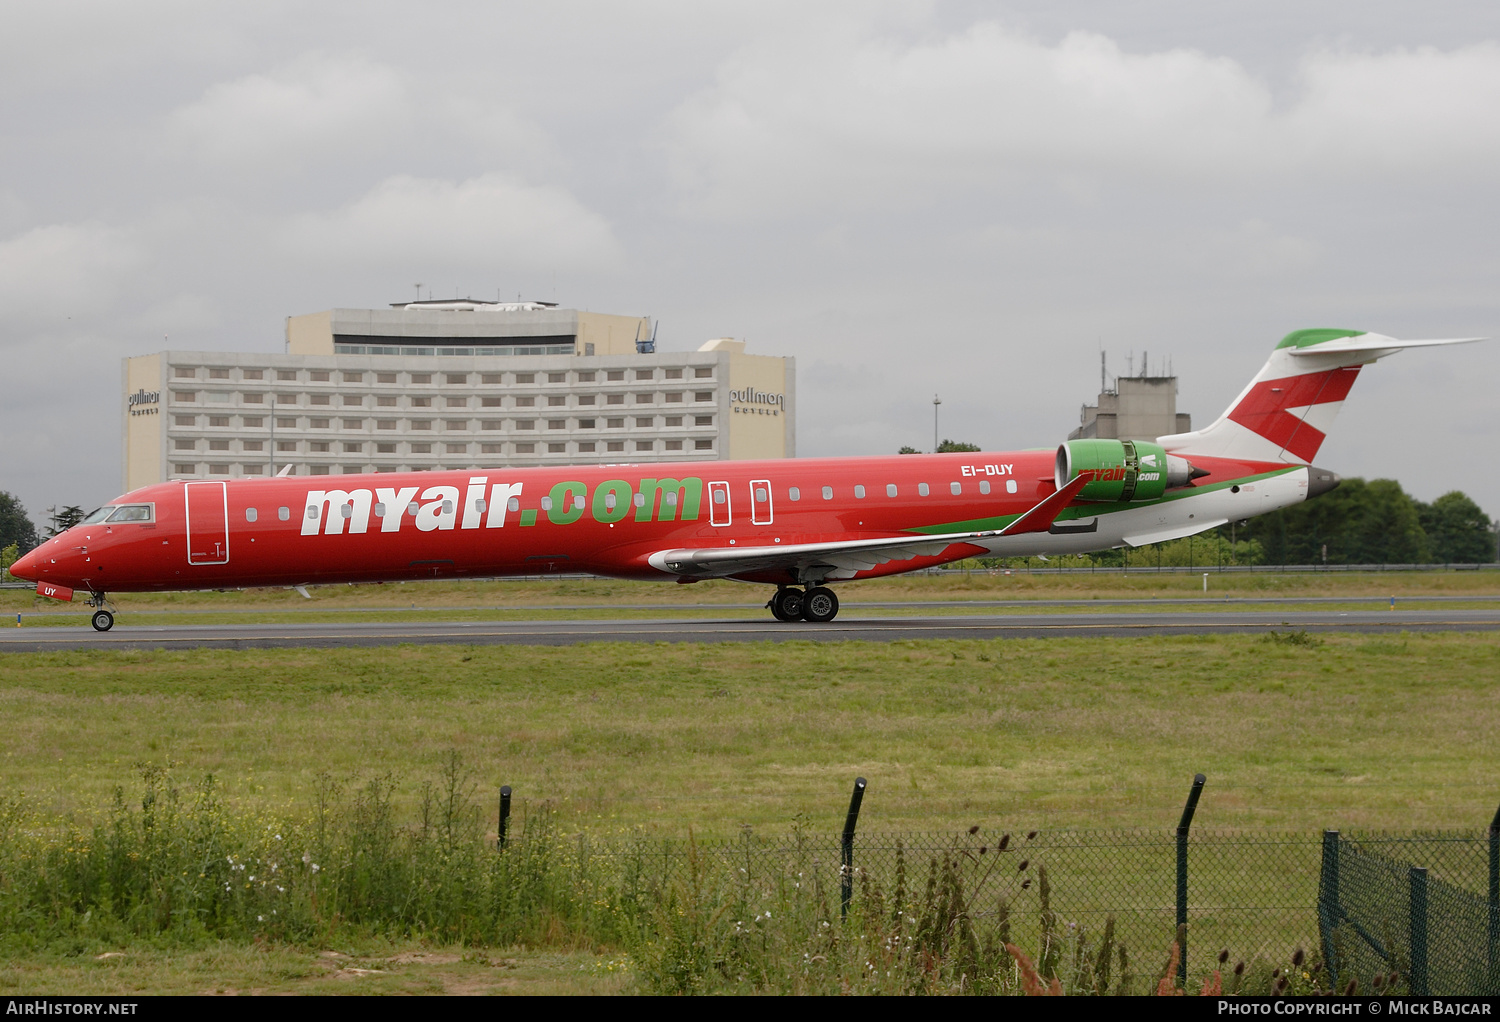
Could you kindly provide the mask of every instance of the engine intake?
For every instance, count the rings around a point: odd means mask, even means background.
[[[1068,441],[1058,447],[1055,465],[1055,484],[1060,489],[1078,476],[1085,476],[1090,480],[1079,493],[1079,499],[1120,502],[1158,500],[1168,489],[1187,485],[1194,479],[1207,473],[1195,468],[1185,459],[1167,454],[1160,445],[1144,441],[1088,439]]]

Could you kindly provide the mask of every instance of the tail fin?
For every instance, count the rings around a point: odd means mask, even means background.
[[[1157,438],[1166,451],[1185,456],[1194,455],[1306,464],[1313,460],[1363,365],[1408,348],[1473,342],[1484,338],[1402,340],[1371,333],[1332,329],[1314,329],[1292,332],[1280,342],[1260,372],[1216,421],[1201,430]]]

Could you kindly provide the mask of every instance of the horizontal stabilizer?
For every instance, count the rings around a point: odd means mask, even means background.
[[[1372,333],[1363,333],[1355,336],[1326,341],[1314,346],[1286,349],[1293,355],[1299,357],[1368,353],[1381,353],[1377,358],[1404,349],[1473,343],[1488,339],[1481,337],[1403,340]]]

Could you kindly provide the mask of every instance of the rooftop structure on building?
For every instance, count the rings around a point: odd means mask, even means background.
[[[334,309],[287,319],[284,353],[167,350],[123,361],[124,483],[126,490],[169,479],[255,477],[286,471],[299,475],[540,465],[791,457],[795,452],[795,364],[792,358],[745,354],[743,341],[719,337],[692,351],[658,352],[651,318],[594,313],[541,302],[494,302],[454,299],[393,304],[389,309]]]
[[[1143,374],[1115,377],[1111,388],[1101,352],[1101,388],[1095,405],[1082,405],[1079,427],[1068,434],[1068,439],[1098,438],[1103,439],[1154,440],[1161,436],[1191,431],[1191,415],[1176,411],[1178,380],[1174,375],[1150,375],[1144,370],[1146,357],[1142,356]]]

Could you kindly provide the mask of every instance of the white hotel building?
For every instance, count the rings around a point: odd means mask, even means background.
[[[122,370],[124,490],[172,479],[265,477],[286,468],[299,475],[544,465],[793,457],[795,450],[795,367],[793,359],[745,354],[743,342],[719,338],[691,352],[654,352],[650,320],[563,309],[543,304],[464,301],[408,303],[385,310],[337,309],[288,319],[284,354],[171,351],[126,358]]]

